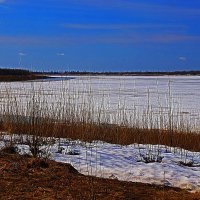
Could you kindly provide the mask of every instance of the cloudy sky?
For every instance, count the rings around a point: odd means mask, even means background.
[[[200,70],[200,1],[196,0],[0,0],[0,67],[16,67],[27,68],[33,70],[53,70],[108,71],[162,71],[185,70]]]

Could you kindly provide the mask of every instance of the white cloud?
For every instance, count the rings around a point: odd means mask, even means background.
[[[64,56],[66,54],[62,53],[57,53],[57,56]]]
[[[183,29],[186,27],[181,25],[165,24],[166,25],[160,24],[126,24],[75,24],[65,23],[67,24],[62,24],[63,27],[70,29],[89,29],[96,30],[94,29],[103,30],[113,30],[130,29],[169,29],[174,28]]]
[[[179,60],[184,61],[188,60],[187,59],[186,57],[181,56],[180,58],[179,56]]]
[[[22,52],[19,52],[18,55],[21,56],[26,56],[26,54]]]

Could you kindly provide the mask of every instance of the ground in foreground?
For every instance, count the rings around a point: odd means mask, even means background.
[[[187,200],[200,200],[200,194],[196,193],[192,193],[179,189],[167,187],[144,184],[140,183],[122,182],[117,180],[96,178],[82,175],[77,172],[72,166],[68,164],[58,163],[54,161],[37,159],[29,156],[23,156],[10,152],[0,151],[0,199],[70,199],[80,200],[99,199],[106,199],[110,200],[115,199],[127,199],[156,200],[180,200],[178,199]]]

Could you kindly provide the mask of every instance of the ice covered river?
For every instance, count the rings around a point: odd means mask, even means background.
[[[199,118],[200,112],[200,76],[75,76],[68,78],[58,78],[49,80],[25,82],[0,83],[0,93],[1,111],[8,107],[8,104],[12,104],[12,107],[18,107],[17,111],[20,114],[28,113],[27,108],[33,98],[40,110],[45,108],[50,114],[54,110],[58,110],[63,108],[64,112],[74,113],[78,116],[86,117],[88,119],[99,120],[106,123],[124,123],[136,126],[151,126],[161,128],[167,128],[171,126],[184,129],[189,128],[198,131],[200,126]]]

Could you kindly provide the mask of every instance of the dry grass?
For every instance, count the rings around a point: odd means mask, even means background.
[[[164,145],[172,147],[177,147],[182,148],[187,150],[199,152],[200,150],[200,134],[193,133],[189,132],[189,133],[174,131],[154,129],[145,129],[135,128],[124,126],[105,124],[97,124],[93,123],[89,124],[83,123],[72,123],[68,122],[62,123],[55,122],[51,120],[40,119],[40,124],[21,123],[12,123],[9,125],[2,122],[0,124],[0,130],[5,132],[9,132],[12,134],[20,134],[40,136],[45,137],[68,138],[75,140],[79,139],[83,141],[87,141],[90,142],[96,140],[104,141],[110,143],[123,145],[127,145],[135,143],[144,144],[157,144]]]

